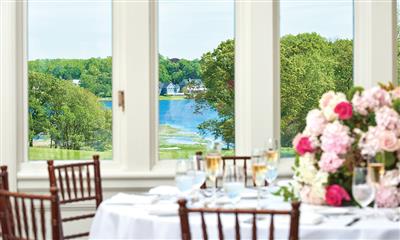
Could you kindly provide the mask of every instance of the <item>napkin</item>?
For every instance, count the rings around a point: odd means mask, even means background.
[[[149,195],[149,196],[142,195],[128,194],[123,193],[119,193],[106,201],[109,204],[122,204],[120,205],[127,204],[133,204],[131,205],[138,204],[150,204],[154,203],[157,199],[157,196],[153,196]]]
[[[174,216],[178,215],[178,204],[168,203],[166,204],[157,204],[153,205],[148,208],[148,214],[152,215],[161,216]]]
[[[149,194],[155,195],[168,196],[175,195],[179,195],[180,193],[180,192],[177,187],[173,186],[169,186],[166,185],[162,186],[158,186],[153,188],[149,190]]]

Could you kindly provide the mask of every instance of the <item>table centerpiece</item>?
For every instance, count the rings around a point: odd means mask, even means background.
[[[353,167],[362,165],[367,166],[368,158],[374,158],[384,164],[386,170],[377,190],[376,199],[378,206],[385,207],[395,207],[400,205],[399,173],[396,167],[400,158],[400,88],[392,85],[381,85],[364,90],[360,87],[353,87],[347,94],[331,91],[324,93],[319,101],[319,107],[310,111],[306,118],[306,125],[303,131],[296,136],[293,141],[293,146],[296,152],[295,162],[293,167],[294,173],[294,187],[302,201],[311,204],[325,204],[333,206],[351,205],[355,204],[351,194]]]

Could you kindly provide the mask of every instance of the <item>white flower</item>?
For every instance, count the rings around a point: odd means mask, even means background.
[[[299,165],[295,170],[295,180],[302,182],[306,184],[312,184],[316,175],[318,171],[315,166],[316,160],[314,155],[309,153],[305,154],[299,158]]]

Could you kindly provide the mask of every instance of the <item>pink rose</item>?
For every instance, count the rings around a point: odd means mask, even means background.
[[[300,138],[295,148],[296,148],[297,153],[301,154],[299,155],[304,155],[306,153],[311,153],[315,150],[314,149],[310,140],[308,137],[303,136],[303,137]]]
[[[379,133],[379,144],[380,148],[386,151],[391,152],[397,151],[399,149],[400,145],[399,139],[397,138],[395,133],[392,131],[383,131]]]
[[[351,118],[353,113],[352,109],[352,105],[348,102],[344,101],[345,102],[340,102],[339,105],[338,103],[334,109],[334,111],[337,115],[338,114],[339,119],[344,120],[350,119]]]
[[[324,115],[321,111],[317,109],[314,109],[309,112],[308,113],[306,119],[306,131],[315,136],[317,136],[321,135],[327,123],[327,121]]]
[[[325,200],[328,205],[335,206],[341,206],[343,200],[350,201],[350,197],[349,195],[344,188],[343,188],[339,185],[335,184],[327,187],[326,191]]]
[[[326,172],[332,173],[336,172],[338,168],[342,166],[345,160],[338,157],[337,154],[333,153],[325,152],[321,155],[321,158],[318,164],[321,169]]]
[[[319,105],[321,109],[328,107],[333,99],[335,99],[336,95],[334,91],[329,91],[325,93],[321,96],[320,102],[319,100]]]

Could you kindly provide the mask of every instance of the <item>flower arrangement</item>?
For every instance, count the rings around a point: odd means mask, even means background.
[[[294,138],[293,145],[296,152],[296,160],[293,168],[294,172],[294,178],[301,200],[313,204],[325,204],[336,206],[354,203],[351,196],[352,174],[354,166],[366,164],[367,159],[372,157],[384,162],[387,170],[395,169],[400,157],[400,87],[395,87],[391,85],[382,85],[365,90],[360,87],[353,87],[347,95],[339,92],[330,91],[322,95],[319,104],[319,108],[311,110],[306,117],[306,128]],[[377,193],[377,202],[379,206],[398,206],[400,202],[399,181],[399,171],[389,171],[387,179],[393,179],[382,182]]]

